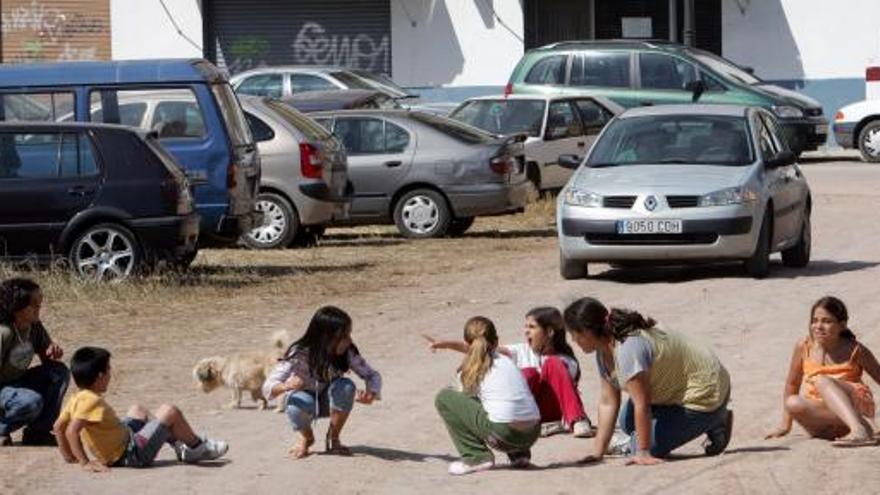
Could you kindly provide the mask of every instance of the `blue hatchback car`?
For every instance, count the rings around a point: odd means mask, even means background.
[[[199,246],[232,244],[259,223],[260,214],[254,210],[260,175],[259,155],[239,103],[224,74],[210,62],[200,59],[103,62],[74,62],[39,64],[0,65],[0,121],[53,122],[75,121],[113,123],[145,128],[157,132],[161,143],[183,168],[195,186],[196,209],[201,218]]]

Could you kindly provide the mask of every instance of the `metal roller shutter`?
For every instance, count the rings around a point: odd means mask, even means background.
[[[75,60],[109,60],[111,55],[111,37],[109,0],[1,0],[0,5],[2,21],[2,43],[0,47],[1,61],[6,63]]]
[[[233,73],[256,67],[288,64],[305,65],[337,65],[369,70],[391,75],[391,55],[390,0],[301,0],[280,2],[276,0],[211,0],[204,2],[205,12],[206,56]]]

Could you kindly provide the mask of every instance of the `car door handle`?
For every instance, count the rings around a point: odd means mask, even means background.
[[[581,141],[582,142],[577,142],[577,147],[581,148],[585,147],[585,142]]]
[[[402,161],[396,160],[393,160],[384,162],[384,166],[391,168],[398,167],[402,165]]]
[[[72,196],[83,197],[94,193],[94,189],[91,189],[84,186],[73,186],[66,191]]]

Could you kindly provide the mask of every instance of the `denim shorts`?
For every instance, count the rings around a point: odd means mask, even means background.
[[[170,436],[170,431],[167,426],[154,419],[147,422],[137,418],[125,417],[119,421],[129,430],[128,442],[125,452],[113,465],[120,467],[147,467],[152,464],[161,448]]]

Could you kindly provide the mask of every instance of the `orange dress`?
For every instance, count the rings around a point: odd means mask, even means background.
[[[849,383],[853,388],[852,399],[854,405],[861,415],[868,417],[873,417],[875,413],[875,406],[872,393],[869,387],[861,381],[863,370],[855,357],[862,345],[856,344],[851,355],[845,363],[819,364],[808,358],[811,346],[809,338],[804,343],[804,355],[802,360],[803,378],[803,389],[805,397],[814,400],[822,400],[815,383],[819,376],[826,376]]]

